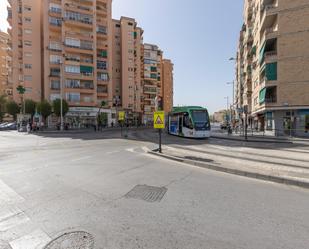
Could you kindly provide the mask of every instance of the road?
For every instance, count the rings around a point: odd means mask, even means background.
[[[28,249],[41,248],[50,243],[48,248],[68,248],[67,243],[71,243],[71,248],[122,249],[146,248],[191,249],[218,248],[222,249],[293,248],[309,248],[309,190],[240,177],[197,168],[149,155],[146,150],[155,146],[151,140],[156,138],[152,132],[131,132],[128,139],[120,139],[118,132],[60,135],[50,134],[30,135],[13,132],[0,132],[0,249]],[[165,144],[184,144],[184,146],[201,146],[209,149],[213,146],[223,149],[229,146],[229,141],[210,140],[205,142],[165,137]],[[283,148],[290,153],[305,151],[306,146]],[[254,146],[250,148],[235,147],[235,149],[249,150],[253,153],[262,149]],[[63,246],[53,247],[56,238],[64,239]],[[274,150],[276,145],[269,144],[269,150]],[[82,232],[88,233],[81,237]],[[84,243],[84,247],[79,246]]]

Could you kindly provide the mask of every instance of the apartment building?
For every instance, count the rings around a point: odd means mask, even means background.
[[[143,44],[143,31],[133,18],[123,17],[119,20],[112,20],[112,0],[48,0],[44,1],[38,0],[11,1],[8,11],[8,20],[12,28],[8,30],[12,38],[13,60],[12,82],[14,82],[13,93],[15,101],[20,102],[20,97],[16,90],[17,85],[23,85],[26,89],[25,99],[31,99],[38,101],[45,99],[51,102],[62,97],[69,103],[70,110],[66,115],[66,122],[78,126],[85,124],[95,125],[99,107],[104,103],[104,109],[110,109],[114,114],[119,110],[125,110],[129,119],[143,121],[151,120],[158,101],[163,99],[163,78],[161,74],[163,64],[162,51],[155,45]],[[168,106],[172,104],[172,63],[166,61],[166,89]]]
[[[309,32],[309,1],[299,0],[246,0],[244,7],[244,24],[241,30],[237,55],[236,75],[237,85],[235,93],[236,97],[236,104],[239,110],[247,109],[249,114],[249,125],[258,130],[275,135],[288,135],[309,136]],[[242,113],[239,118],[244,119],[244,115]]]
[[[42,88],[42,71],[41,34],[41,8],[43,0],[28,0],[24,1],[20,0],[15,1],[9,0],[10,7],[8,7],[8,21],[11,27],[8,31],[11,40],[12,62],[12,72],[11,76],[13,93],[13,99],[20,104],[21,98],[16,89],[20,85],[24,86],[26,90],[24,97],[24,99],[32,99],[36,101],[40,101],[43,95]]]
[[[9,36],[7,33],[0,31],[0,97],[1,95],[5,95],[12,99],[12,81],[10,76],[11,74],[11,70],[12,64],[11,66],[12,61],[11,56],[11,51],[10,47],[11,41]]]
[[[97,107],[103,102],[110,107],[112,106],[112,89],[111,85],[112,65],[112,41],[111,36],[112,32],[111,9],[111,0],[82,1],[76,0],[51,0],[49,1],[44,1],[42,8],[43,59],[44,65],[44,97],[51,101],[60,98],[60,93],[69,104],[70,110],[66,117],[69,123],[77,123],[82,116],[84,123],[91,124],[95,124],[96,120]]]
[[[157,45],[149,44],[144,44],[142,50],[142,59],[143,69],[142,81],[143,93],[141,97],[141,106],[143,113],[143,122],[148,123],[153,121],[153,112],[158,108],[162,108],[162,77],[161,77],[163,53],[162,52]]]
[[[173,107],[173,94],[174,96],[173,89],[174,89],[173,82],[174,82],[173,77],[173,68],[174,66],[171,60],[165,59],[163,59],[162,64],[162,92],[163,100],[162,98],[163,104],[163,110],[166,112],[171,112]]]
[[[113,20],[113,86],[112,84],[113,102],[114,106],[119,107],[126,111],[128,118],[141,121],[141,102],[142,86],[141,88],[142,66],[141,55],[143,40],[143,30],[137,26],[137,22],[133,18],[121,17],[121,20]]]

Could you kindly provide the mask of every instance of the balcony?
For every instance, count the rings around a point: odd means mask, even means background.
[[[264,32],[265,29],[271,28],[277,19],[278,9],[278,4],[276,3],[272,4],[266,5],[262,8],[261,27],[261,31]]]
[[[270,52],[265,52],[264,56],[265,58],[265,63],[267,63],[274,62],[278,60],[277,55],[277,51],[268,51]]]
[[[70,3],[65,3],[65,10],[72,11],[72,12],[76,12],[84,14],[92,15],[93,13],[93,9],[91,5],[88,6],[80,4],[76,4],[72,2]]]

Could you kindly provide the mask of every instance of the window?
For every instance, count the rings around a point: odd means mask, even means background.
[[[23,66],[27,69],[32,69],[32,64],[26,64]]]
[[[80,93],[66,93],[66,100],[70,102],[79,102],[80,100]]]
[[[51,68],[50,71],[50,76],[59,77],[60,75],[60,68]]]
[[[97,69],[107,70],[107,62],[105,61],[97,61]]]
[[[109,77],[107,73],[99,73],[98,72],[97,77],[98,80],[107,81],[109,80]]]
[[[101,34],[107,34],[107,28],[104,26],[97,26],[97,32]]]
[[[24,81],[32,81],[32,75],[25,75],[24,77]]]
[[[51,3],[50,2],[49,10],[50,12],[57,13],[61,13],[61,6],[57,4]]]
[[[24,45],[27,46],[32,46],[32,42],[30,41],[24,41]]]
[[[51,80],[50,85],[51,89],[54,90],[59,90],[60,88],[60,81],[58,80]]]
[[[78,66],[66,65],[65,68],[65,72],[70,73],[75,73],[79,74],[80,72],[80,67]]]
[[[25,52],[24,55],[26,57],[32,57],[32,53],[30,52]]]
[[[24,6],[24,10],[30,12],[31,11],[31,7],[29,6]]]
[[[68,88],[80,88],[80,80],[72,79],[67,79],[65,82],[65,87]]]
[[[62,57],[58,55],[50,55],[50,63],[55,64],[60,64],[61,63],[61,59]]]
[[[49,18],[49,23],[52,25],[57,26],[61,26],[62,24],[62,20],[60,18],[50,17]]]
[[[51,41],[49,45],[49,49],[53,51],[62,51],[61,43],[59,42]]]
[[[66,38],[65,41],[65,45],[71,47],[78,47],[78,49],[81,45],[81,44],[80,40],[72,38]]]
[[[24,29],[24,33],[27,34],[32,34],[32,30],[30,29]]]
[[[24,19],[26,23],[31,23],[32,19],[29,17],[25,17]]]

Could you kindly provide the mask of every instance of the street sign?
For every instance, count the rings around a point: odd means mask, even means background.
[[[124,121],[125,119],[125,112],[124,111],[120,111],[118,114],[118,120],[120,121]]]
[[[164,111],[156,111],[158,112],[154,112],[154,128],[157,129],[164,129],[165,127],[165,115]]]

